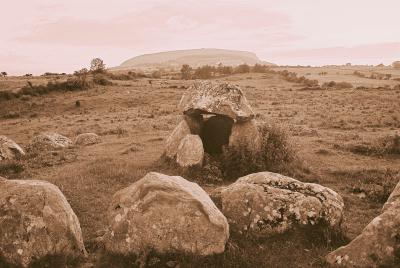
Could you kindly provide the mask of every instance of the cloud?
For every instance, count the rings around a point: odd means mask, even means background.
[[[176,43],[182,40],[188,40],[200,42],[208,42],[211,46],[220,42],[233,41],[240,39],[247,39],[252,42],[257,38],[263,37],[267,40],[282,42],[289,42],[298,36],[292,36],[288,30],[290,26],[290,18],[278,12],[252,7],[246,7],[242,5],[222,4],[216,5],[211,8],[207,8],[204,2],[197,3],[180,2],[175,4],[152,6],[140,11],[135,10],[121,16],[104,19],[90,19],[70,17],[62,17],[55,21],[37,24],[31,33],[15,38],[16,42],[27,43],[84,46],[133,47],[143,47],[158,43]]]

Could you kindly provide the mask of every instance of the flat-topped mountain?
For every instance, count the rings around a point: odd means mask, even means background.
[[[255,53],[245,51],[229,50],[223,49],[204,48],[200,49],[195,49],[171,51],[162,52],[150,54],[146,54],[135,57],[124,62],[119,66],[115,68],[120,69],[155,67],[179,67],[184,64],[188,64],[193,67],[196,67],[206,65],[216,65],[221,64],[230,66],[234,66],[242,64],[247,64],[252,65],[257,64],[262,64],[271,65],[271,63],[265,62],[259,59]]]

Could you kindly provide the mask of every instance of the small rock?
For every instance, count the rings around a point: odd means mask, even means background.
[[[30,148],[39,150],[48,149],[55,149],[66,148],[72,145],[72,141],[68,138],[57,133],[51,132],[45,132],[47,133],[42,133],[39,135],[33,138],[30,144]]]
[[[84,133],[79,135],[78,135],[75,140],[75,145],[86,146],[101,143],[101,137],[94,133]]]
[[[25,153],[23,149],[17,144],[12,140],[8,138],[5,136],[0,136],[0,161],[3,160],[9,160],[18,158],[24,155],[25,155]]]

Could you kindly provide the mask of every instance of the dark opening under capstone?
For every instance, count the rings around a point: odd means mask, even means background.
[[[234,121],[230,118],[225,116],[218,115],[214,115],[205,121],[201,133],[201,137],[203,144],[205,152],[212,154],[218,154],[222,153],[222,145],[229,145],[229,139]]]

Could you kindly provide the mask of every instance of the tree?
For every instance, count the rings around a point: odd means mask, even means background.
[[[189,80],[187,79],[191,79],[192,75],[192,69],[188,64],[184,64],[183,66],[182,64],[182,67],[180,71],[181,71],[182,79]]]
[[[208,79],[215,75],[216,69],[216,68],[212,66],[206,65],[205,66],[199,67],[196,70],[194,74],[195,77],[197,78],[204,79]]]
[[[220,75],[228,75],[233,73],[233,68],[230,66],[224,66],[221,64],[219,64],[216,70]]]
[[[249,73],[250,71],[250,66],[246,64],[242,64],[238,66],[237,66],[235,70],[236,73]]]
[[[94,73],[101,73],[105,71],[105,65],[102,59],[98,58],[94,58],[91,62],[91,64],[90,71]]]
[[[78,83],[83,87],[84,87],[88,86],[89,82],[88,84],[87,78],[89,73],[89,71],[85,68],[82,69],[74,72],[74,76],[78,77],[77,78]]]
[[[393,68],[398,69],[400,69],[400,61],[396,61],[392,63]]]
[[[6,77],[8,75],[6,71],[5,73],[4,71],[0,73],[2,77],[3,76]]]

